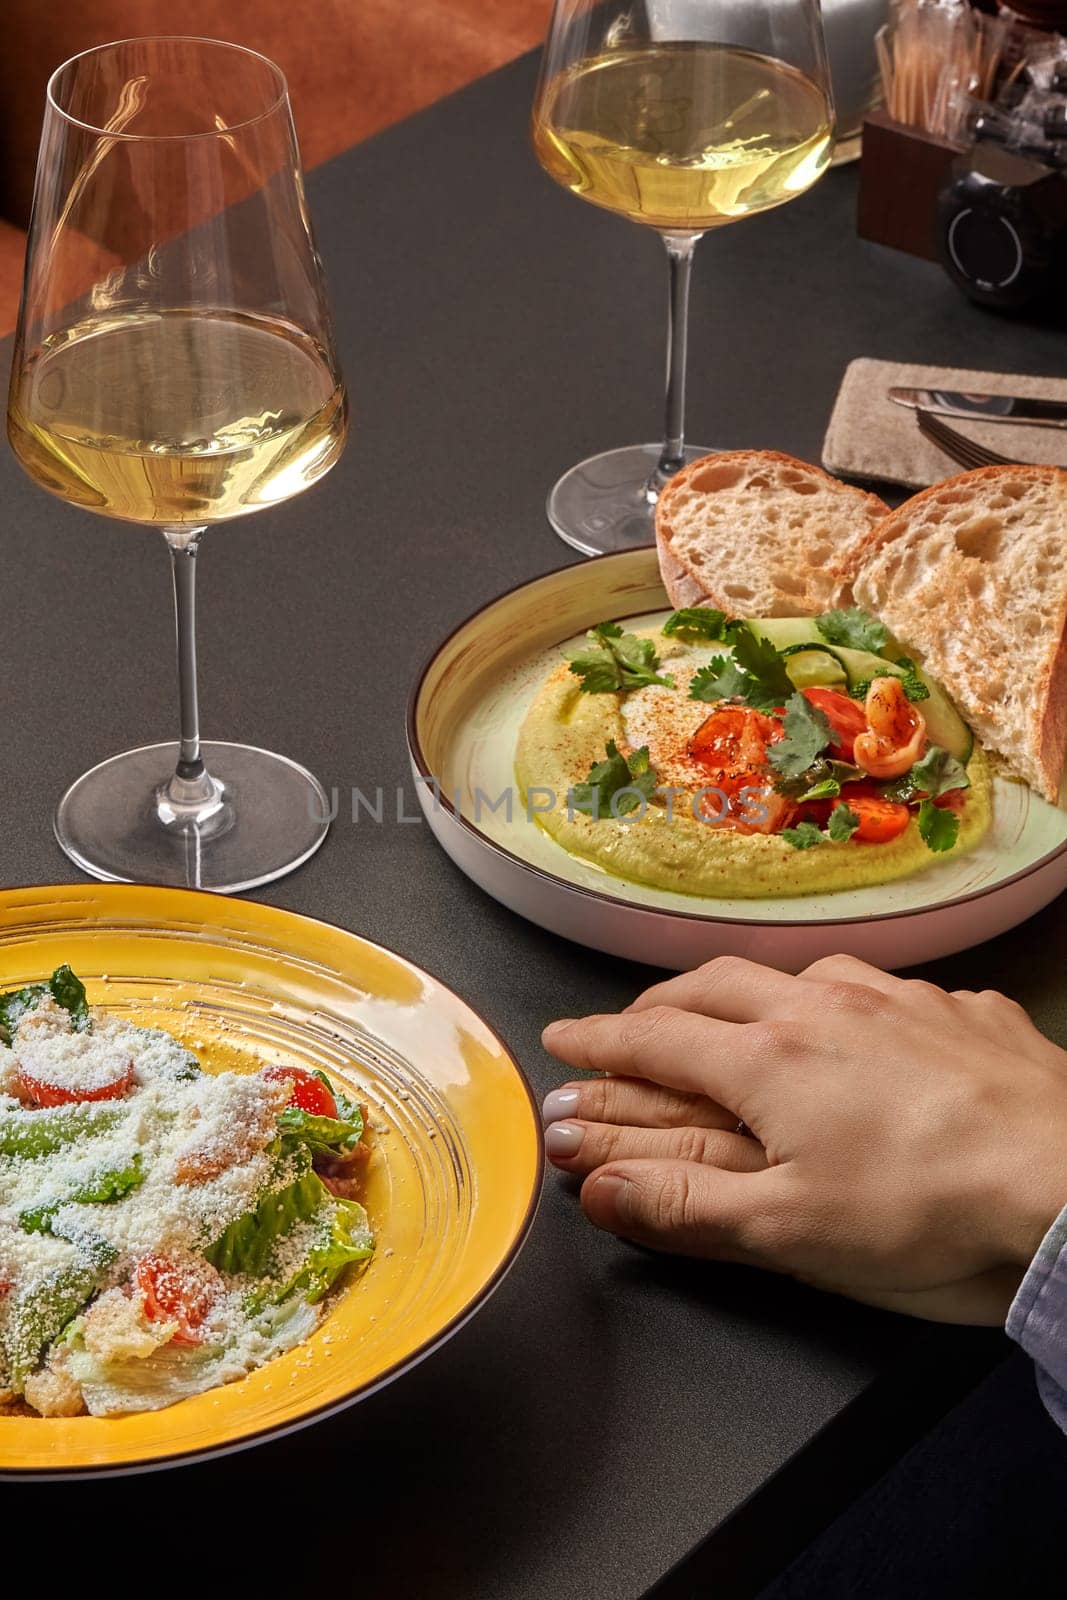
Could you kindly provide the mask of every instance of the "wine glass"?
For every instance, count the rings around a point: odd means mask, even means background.
[[[564,474],[547,499],[548,518],[562,539],[585,554],[599,554],[651,542],[657,496],[674,472],[706,450],[684,443],[688,294],[694,247],[704,232],[789,201],[810,187],[830,163],[834,118],[818,0],[556,0],[533,107],[532,134],[535,151],[545,171],[563,187],[592,203],[659,231],[667,248],[670,282],[665,435],[662,445],[629,446],[592,456]]]
[[[60,846],[83,870],[101,879],[188,885],[228,892],[267,882],[298,866],[320,846],[329,825],[325,794],[312,774],[286,757],[245,745],[199,739],[194,600],[198,545],[207,526],[269,507],[308,488],[337,462],[347,430],[347,400],[334,350],[320,262],[313,244],[285,79],[275,64],[250,50],[208,39],[133,38],[90,50],[61,65],[49,81],[9,399],[8,432],[15,455],[36,482],[70,504],[164,534],[171,555],[177,632],[181,738],[114,755],[79,778],[61,799],[53,823]]]

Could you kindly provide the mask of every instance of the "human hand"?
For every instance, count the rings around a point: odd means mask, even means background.
[[[572,1066],[613,1076],[564,1086],[546,1101],[548,1155],[561,1169],[583,1177],[582,1206],[596,1225],[653,1248],[761,1266],[863,1301],[941,1320],[999,1323],[1043,1235],[1067,1199],[1067,1055],[1038,1032],[1020,1007],[995,992],[951,994],[841,956],[818,962],[797,978],[730,957],[655,986],[622,1013],[551,1024],[543,1036],[547,1050]]]

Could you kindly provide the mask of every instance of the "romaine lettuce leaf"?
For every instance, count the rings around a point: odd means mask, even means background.
[[[89,1012],[84,986],[67,964],[56,969],[48,981],[29,985],[0,996],[0,1039],[9,1044],[21,1017],[27,1012],[34,1009],[44,995],[50,994],[58,1004],[71,1014],[76,1031],[83,1031],[89,1026]]]
[[[66,1193],[52,1198],[37,1206],[19,1212],[19,1224],[24,1231],[32,1233],[51,1232],[54,1220],[61,1207],[71,1204],[108,1204],[119,1200],[144,1181],[141,1153],[134,1153],[128,1163],[121,1168],[101,1169],[85,1179]]]
[[[234,1220],[204,1251],[205,1258],[221,1272],[262,1277],[269,1274],[279,1241],[299,1224],[313,1219],[330,1195],[318,1177],[310,1168],[310,1160],[303,1151],[307,1167],[293,1182],[265,1193],[253,1209]]]
[[[0,1111],[0,1156],[15,1156],[30,1159],[50,1154],[84,1137],[91,1137],[111,1129],[126,1113],[125,1108],[113,1103],[81,1103],[37,1110],[23,1109]]]
[[[319,1153],[337,1155],[351,1151],[360,1141],[363,1131],[363,1121],[358,1105],[352,1106],[352,1116],[333,1118],[314,1115],[290,1104],[279,1115],[277,1121],[279,1130],[305,1144],[313,1155]]]
[[[90,1413],[97,1416],[163,1409],[179,1400],[232,1381],[303,1341],[313,1332],[319,1314],[306,1302],[297,1300],[284,1307],[271,1308],[255,1320],[256,1341],[237,1352],[212,1343],[190,1347],[168,1343],[142,1359],[105,1360],[86,1351],[79,1327],[71,1331],[68,1358],[71,1374],[77,1380]]]
[[[72,1016],[74,1028],[78,1031],[83,1031],[89,1026],[89,1011],[85,987],[69,966],[65,964],[56,969],[49,980],[48,987],[57,1004],[68,1011]]]
[[[315,1075],[329,1092],[337,1107],[336,1118],[314,1115],[293,1104],[287,1105],[278,1118],[278,1127],[283,1134],[291,1135],[306,1145],[312,1154],[342,1155],[349,1152],[359,1143],[364,1131],[363,1117],[358,1103],[340,1092],[323,1072],[316,1070]]]
[[[346,1266],[369,1259],[374,1252],[374,1241],[365,1209],[357,1202],[331,1196],[333,1216],[329,1231],[311,1249],[302,1266],[271,1298],[276,1304],[296,1295],[312,1305],[325,1296]]]
[[[296,1148],[309,1165],[294,1181],[263,1196],[255,1208],[229,1225],[203,1253],[219,1271],[274,1280],[253,1295],[250,1304],[257,1308],[277,1303],[296,1293],[313,1304],[324,1296],[348,1263],[368,1260],[375,1246],[364,1208],[356,1202],[334,1197],[311,1167],[305,1147]],[[280,1268],[283,1243],[295,1228],[309,1223],[307,1249],[298,1267]],[[283,1151],[283,1159],[293,1153]]]
[[[86,1304],[102,1283],[118,1251],[106,1241],[100,1239],[86,1242],[72,1266],[55,1269],[44,1278],[29,1282],[18,1291],[8,1313],[3,1333],[3,1353],[11,1387],[21,1393],[26,1376],[34,1369],[42,1353]]]

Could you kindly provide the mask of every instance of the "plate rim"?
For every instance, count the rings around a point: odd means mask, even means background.
[[[227,1456],[288,1435],[347,1410],[382,1389],[431,1356],[477,1314],[505,1279],[530,1237],[543,1195],[546,1175],[545,1141],[539,1102],[527,1074],[506,1041],[477,1007],[428,969],[386,945],[334,923],[242,895],[228,895],[171,885],[98,881],[76,881],[63,884],[8,884],[0,888],[0,920],[7,908],[8,896],[29,892],[96,895],[119,898],[134,892],[155,892],[217,906],[235,902],[344,934],[398,961],[443,990],[478,1019],[512,1067],[525,1094],[533,1124],[536,1156],[534,1176],[522,1219],[505,1256],[472,1299],[437,1332],[365,1384],[340,1399],[330,1401],[298,1417],[214,1445],[116,1463],[99,1462],[76,1466],[9,1467],[0,1462],[0,1481],[71,1481],[92,1477],[127,1476],[170,1469]]]
[[[1045,869],[1067,852],[1067,840],[1028,866],[992,884],[922,906],[829,918],[763,918],[709,914],[638,903],[574,882],[528,861],[493,839],[461,813],[439,784],[434,801],[464,832],[492,854],[553,889],[561,889],[618,912],[658,916],[701,925],[777,928],[819,927],[834,928],[874,922],[884,923],[951,910],[1003,891]],[[417,718],[426,679],[439,657],[459,634],[502,601],[564,573],[596,563],[622,562],[641,552],[658,551],[654,542],[568,562],[503,590],[471,612],[447,632],[421,662],[409,691],[405,717],[405,730],[410,760],[420,781],[433,785],[434,779],[417,733]],[[626,620],[642,612],[633,612],[615,620]],[[625,886],[628,880],[619,877],[618,882]],[[805,895],[789,898],[803,901]]]

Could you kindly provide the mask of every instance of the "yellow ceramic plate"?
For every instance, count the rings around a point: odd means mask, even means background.
[[[353,934],[265,905],[180,890],[89,884],[0,891],[0,990],[44,977],[65,960],[85,980],[90,1000],[173,1032],[211,1069],[255,1070],[268,1060],[322,1068],[368,1105],[376,1146],[369,1169],[367,1201],[378,1249],[367,1272],[339,1294],[312,1339],[242,1380],[160,1411],[113,1418],[0,1417],[0,1474],[62,1475],[145,1468],[225,1452],[298,1427],[351,1403],[421,1359],[475,1313],[513,1261],[530,1227],[540,1189],[543,1157],[539,1118],[523,1073],[490,1028],[453,993],[409,962]]]

